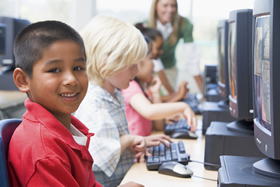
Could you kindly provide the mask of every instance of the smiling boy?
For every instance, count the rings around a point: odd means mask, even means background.
[[[66,24],[56,21],[46,21],[32,24],[25,28],[16,38],[14,50],[16,65],[14,72],[14,82],[20,91],[27,93],[28,99],[24,102],[27,110],[23,117],[22,122],[15,131],[10,142],[8,158],[8,164],[10,184],[12,186],[102,186],[95,179],[92,169],[93,160],[88,150],[90,138],[93,134],[88,132],[88,128],[70,114],[76,111],[86,94],[88,85],[88,80],[86,70],[86,58],[83,40],[77,32]]]

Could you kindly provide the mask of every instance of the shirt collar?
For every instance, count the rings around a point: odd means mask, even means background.
[[[48,129],[49,129],[55,134],[59,137],[67,142],[71,147],[76,149],[80,149],[78,144],[77,143],[73,138],[73,137],[66,127],[59,121],[47,110],[44,107],[37,103],[33,102],[28,98],[27,98],[25,102],[25,105],[28,111],[24,114],[23,118],[33,121],[38,121],[44,126]],[[71,123],[76,129],[89,138],[89,137],[95,135],[92,133],[87,132],[89,131],[87,127],[85,125],[72,115],[71,116]]]
[[[70,130],[73,134],[73,137],[76,142],[80,145],[86,146],[87,140],[88,139],[87,136],[86,136],[75,127],[74,125],[70,124]]]
[[[123,101],[123,97],[122,96],[121,91],[116,88],[115,87],[114,94],[118,101],[116,101],[110,93],[101,87],[99,85],[90,83],[89,85],[89,89],[93,89],[95,91],[92,93],[96,93],[95,96],[108,101],[117,105],[121,105]]]
[[[173,31],[173,28],[171,22],[167,22],[166,24],[163,24],[157,19],[156,23],[157,27],[156,26],[157,30],[158,30],[162,33],[164,40],[168,39],[168,38]]]

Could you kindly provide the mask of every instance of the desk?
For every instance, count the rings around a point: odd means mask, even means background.
[[[27,97],[26,93],[23,93],[19,91],[6,91],[0,90],[0,119],[8,118],[12,117],[15,118],[21,118],[21,116],[24,112],[26,110],[24,106],[24,102]]]
[[[205,169],[203,164],[193,162],[189,162],[188,166],[194,173],[192,178],[181,178],[160,174],[156,171],[148,171],[145,163],[135,163],[130,169],[123,179],[121,184],[131,181],[139,183],[147,187],[155,186],[162,187],[174,187],[172,186],[178,187],[182,186],[195,187],[217,187],[217,182],[199,178],[194,176],[204,177],[216,180],[218,175],[216,171],[211,171]],[[185,146],[187,152],[190,156],[191,160],[204,162],[204,156],[205,138],[202,134],[202,125],[201,116],[198,116],[198,131],[196,132],[199,137],[197,140],[182,140]],[[177,142],[181,139],[173,139],[174,142]]]

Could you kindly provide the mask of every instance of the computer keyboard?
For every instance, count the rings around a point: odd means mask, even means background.
[[[185,149],[184,145],[182,141],[180,141],[177,143],[173,142],[169,144],[170,147],[168,148],[162,143],[159,145],[151,148],[149,151],[152,155],[153,156],[146,157],[146,166],[148,170],[158,170],[158,169],[161,165],[162,164],[166,162],[173,161],[178,162],[185,165],[187,164],[190,158],[190,155],[187,155]]]
[[[184,119],[182,119],[178,121],[173,123],[174,124],[168,124],[165,126],[164,133],[167,135],[169,135],[176,130],[181,129],[185,129],[190,130],[190,126],[188,126],[187,121]]]
[[[194,112],[196,114],[200,114],[202,113],[199,100],[198,99],[196,95],[197,94],[188,94],[188,95],[187,99],[183,100],[183,101],[189,105]]]

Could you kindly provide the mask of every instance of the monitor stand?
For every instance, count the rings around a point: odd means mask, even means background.
[[[13,73],[14,69],[11,67],[7,66],[4,66],[0,68],[0,90],[18,90],[18,89],[14,83],[13,77]]]
[[[207,130],[205,137],[205,149],[204,162],[220,165],[220,161],[219,157],[222,155],[247,156],[260,157],[265,157],[259,150],[256,145],[254,140],[253,129],[248,134],[249,128],[253,125],[253,121],[239,120],[230,123],[213,121],[210,126]],[[204,167],[209,170],[217,170],[220,168],[216,166],[210,166],[205,164]]]
[[[218,171],[218,186],[224,187],[228,186],[229,187],[258,187],[279,186],[280,182],[280,178],[272,177],[274,176],[270,174],[268,175],[264,175],[257,172],[254,167],[255,167],[256,163],[262,162],[262,160],[268,160],[264,162],[275,162],[270,160],[273,160],[271,159],[264,159],[257,157],[232,156],[221,156],[220,159],[221,164],[221,168]],[[279,161],[277,161],[276,165],[278,165],[278,169],[275,169],[279,171]],[[267,164],[265,164],[265,167],[261,165],[262,169],[266,168]]]
[[[276,160],[269,158],[265,158],[261,160],[257,162],[256,161],[253,165],[253,168],[255,172],[266,176],[271,177],[271,176],[279,179],[280,181],[280,160]]]
[[[221,100],[222,98],[219,94],[218,88],[213,88],[209,89],[206,93],[206,96],[205,97],[207,101],[212,102],[217,102]]]
[[[205,102],[203,103],[202,116],[203,117],[202,120],[203,124],[202,131],[203,135],[205,135],[207,129],[212,121],[231,122],[236,120],[236,118],[232,117],[229,110],[229,103],[228,99],[223,100],[218,102]]]
[[[254,134],[254,127],[253,120],[249,119],[248,120],[244,119],[235,121],[232,122],[227,124],[227,129],[234,132],[240,133],[244,133],[252,135]]]

